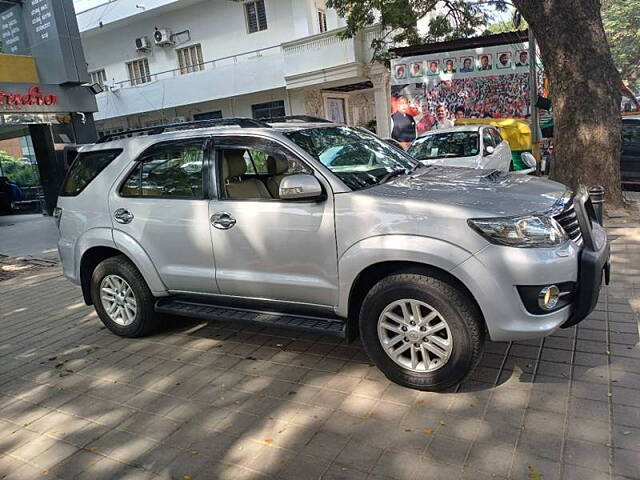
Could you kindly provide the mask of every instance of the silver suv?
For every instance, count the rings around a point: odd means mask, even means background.
[[[267,123],[248,119],[197,122],[124,132],[82,148],[66,178],[56,211],[60,230],[59,251],[67,278],[81,285],[86,304],[93,304],[104,325],[119,336],[136,337],[149,333],[161,320],[163,314],[258,323],[265,326],[297,328],[339,336],[351,341],[359,335],[371,360],[395,383],[422,390],[443,390],[463,380],[480,360],[486,335],[495,342],[537,338],[582,321],[595,307],[604,271],[608,273],[609,245],[586,192],[569,193],[563,185],[542,179],[494,171],[422,165],[408,155],[365,131],[314,119],[285,117]]]

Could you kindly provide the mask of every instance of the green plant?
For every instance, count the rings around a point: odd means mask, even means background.
[[[2,174],[7,177],[12,181],[23,187],[40,186],[40,179],[37,166],[30,163],[24,158],[16,158],[3,151],[0,151],[0,162]]]

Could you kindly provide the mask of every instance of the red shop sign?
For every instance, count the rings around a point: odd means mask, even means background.
[[[53,94],[46,94],[42,92],[40,87],[36,86],[32,86],[25,95],[24,93],[6,92],[0,89],[0,105],[12,106],[13,108],[18,109],[24,106],[53,106],[57,104],[57,95]]]

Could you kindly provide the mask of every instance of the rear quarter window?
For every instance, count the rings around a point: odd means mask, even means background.
[[[85,152],[79,153],[68,172],[63,185],[61,196],[75,196],[79,194],[98,176],[100,172],[110,164],[116,157],[122,153],[123,149],[111,149],[109,150],[104,150]]]

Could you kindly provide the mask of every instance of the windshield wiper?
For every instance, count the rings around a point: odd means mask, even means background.
[[[399,169],[387,173],[380,179],[378,183],[380,184],[388,182],[391,179],[400,175],[407,174],[407,171],[404,169]]]

